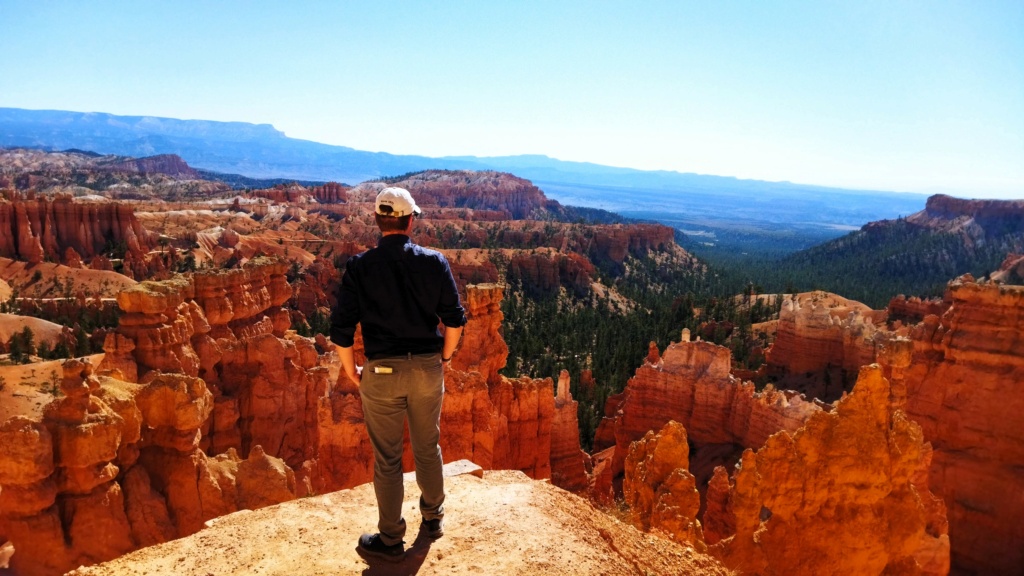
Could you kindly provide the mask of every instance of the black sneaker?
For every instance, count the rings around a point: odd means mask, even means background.
[[[435,539],[444,535],[443,524],[443,518],[436,518],[434,519],[422,521],[422,529],[430,538]]]
[[[400,543],[393,545],[388,545],[383,542],[379,534],[363,534],[359,539],[357,550],[364,554],[393,562],[398,562],[404,559],[405,555],[404,543]]]

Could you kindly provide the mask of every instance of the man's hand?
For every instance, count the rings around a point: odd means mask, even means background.
[[[459,343],[463,331],[463,327],[451,327],[445,326],[444,335],[444,342],[442,350],[442,361],[444,365],[449,365],[452,358]]]
[[[350,380],[358,386],[361,381],[361,375],[362,367],[355,365],[354,352],[352,347],[343,347],[335,345],[342,362],[344,372]]]

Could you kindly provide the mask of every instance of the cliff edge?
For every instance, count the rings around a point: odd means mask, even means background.
[[[308,497],[253,511],[243,511],[210,521],[209,527],[191,536],[139,550],[109,562],[71,572],[79,576],[109,576],[125,574],[176,574],[183,576],[214,574],[416,574],[423,576],[435,574],[576,575],[604,574],[611,575],[659,574],[716,575],[730,574],[715,559],[669,541],[643,533],[593,508],[586,500],[517,471],[479,471],[449,477],[446,481],[447,493],[445,535],[436,541],[418,534],[417,489],[411,475],[406,478],[405,515],[410,526],[406,539],[408,554],[402,562],[394,564],[374,559],[365,560],[355,552],[356,542],[361,532],[373,531],[377,516],[372,483],[319,496]],[[445,466],[447,475],[472,466],[467,461]]]

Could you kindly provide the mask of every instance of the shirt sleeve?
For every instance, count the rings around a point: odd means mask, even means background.
[[[437,315],[445,326],[454,328],[464,326],[467,322],[464,309],[461,304],[457,286],[448,263],[444,256],[439,254],[439,260],[443,267],[443,272],[441,282],[441,295],[438,306]]]
[[[358,291],[356,285],[351,257],[346,264],[346,268],[339,287],[337,297],[337,305],[333,311],[331,317],[330,338],[333,343],[343,347],[351,347],[354,343],[354,335],[360,316],[360,305]]]

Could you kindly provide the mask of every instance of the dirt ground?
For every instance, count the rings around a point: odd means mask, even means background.
[[[194,535],[135,552],[105,564],[73,571],[78,576],[116,576],[162,574],[197,576],[237,574],[284,575],[361,574],[365,576],[500,574],[504,576],[549,575],[710,575],[729,574],[715,559],[657,537],[642,533],[591,506],[587,501],[542,481],[535,481],[516,471],[485,472],[482,479],[472,475],[458,475],[447,479],[445,535],[436,541],[419,534],[418,488],[407,475],[405,509],[409,532],[406,537],[407,557],[400,563],[364,559],[356,553],[356,542],[361,532],[375,531],[376,509],[372,485],[302,499],[255,511],[244,511],[211,521],[212,526]]]

